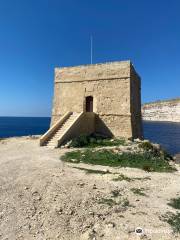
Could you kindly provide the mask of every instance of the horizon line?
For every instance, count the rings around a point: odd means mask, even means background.
[[[0,117],[23,117],[36,118],[51,118],[51,116],[1,116],[0,114]]]

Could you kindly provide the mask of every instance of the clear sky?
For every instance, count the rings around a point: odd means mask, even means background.
[[[58,66],[70,66],[90,63],[90,36],[92,33],[94,40],[94,55],[93,59],[94,63],[121,60],[131,60],[142,79],[142,102],[146,102],[161,99],[173,98],[180,96],[180,0],[113,0],[0,0],[0,116],[50,116],[53,93],[53,88],[54,68]]]

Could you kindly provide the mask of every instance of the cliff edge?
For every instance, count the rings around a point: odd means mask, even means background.
[[[160,121],[167,121],[176,122],[180,122],[180,98],[176,98],[176,99],[167,100],[154,102],[150,103],[147,103],[142,106],[142,114],[143,120]]]

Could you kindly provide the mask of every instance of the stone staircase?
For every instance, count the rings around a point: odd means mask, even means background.
[[[64,120],[58,124],[58,123],[54,126],[52,127],[53,131],[52,132],[50,127],[50,129],[46,134],[41,137],[40,141],[40,145],[42,146],[46,146],[50,148],[54,148],[58,147],[59,143],[64,136],[67,132],[69,129],[74,123],[78,118],[81,115],[78,113],[72,112],[74,113],[68,113],[65,119],[66,120]]]

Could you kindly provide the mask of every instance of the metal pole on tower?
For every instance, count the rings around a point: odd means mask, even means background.
[[[91,65],[93,62],[93,38],[91,34]]]

